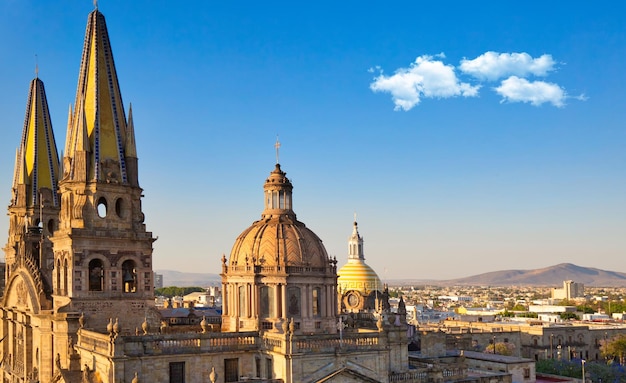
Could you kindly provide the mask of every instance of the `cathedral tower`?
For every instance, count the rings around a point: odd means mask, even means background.
[[[53,308],[52,293],[53,255],[52,244],[49,238],[57,228],[60,201],[57,192],[57,184],[59,177],[59,161],[43,82],[38,77],[31,81],[22,136],[16,157],[12,188],[12,199],[8,209],[9,221],[9,235],[7,244],[4,249],[6,257],[6,274],[5,287],[0,314],[2,318],[1,336],[3,340],[0,344],[3,359],[0,365],[5,372],[8,368],[12,375],[22,381],[26,378],[38,376],[41,371],[52,374],[52,356],[45,363],[35,356],[44,348],[51,348],[52,338],[49,314]]]
[[[104,328],[109,317],[124,312],[124,320],[135,326],[140,324],[153,298],[152,263],[152,234],[146,231],[141,205],[142,189],[138,186],[137,160],[131,108],[127,121],[125,113],[104,15],[96,9],[89,14],[84,43],[75,102],[68,122],[62,178],[59,183],[61,202],[59,228],[53,235],[55,271],[53,278],[55,307],[69,306],[68,311],[83,312],[92,326]],[[108,312],[104,311],[98,302],[109,301]]]
[[[59,200],[57,193],[57,183],[59,175],[59,161],[43,82],[37,77],[31,81],[21,141],[17,150],[12,188],[12,199],[8,209],[9,221],[9,238],[5,248],[6,262],[6,285],[9,289],[23,283],[31,283],[36,295],[31,303],[41,309],[51,308],[52,247],[48,238],[54,231],[58,224]]]

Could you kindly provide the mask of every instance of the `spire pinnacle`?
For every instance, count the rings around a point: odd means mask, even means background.
[[[16,158],[16,164],[14,178],[14,188],[20,185],[24,185],[19,194],[21,203],[25,203],[27,207],[36,206],[43,188],[50,190],[54,206],[58,204],[56,191],[59,174],[59,166],[57,150],[43,82],[37,78],[31,81],[22,137]]]
[[[38,64],[38,57],[36,53],[35,55],[35,77],[38,78],[38,71],[39,73]]]
[[[279,158],[279,150],[281,146],[281,145],[279,141],[278,134],[276,137],[276,142],[274,146],[276,150],[276,164],[278,164],[280,163]]]
[[[97,10],[98,8],[98,0],[93,0],[93,4],[95,9]]]
[[[110,42],[104,15],[97,11],[97,1],[93,3],[96,9],[89,14],[84,43],[73,117],[71,121],[72,134],[68,136],[70,140],[65,155],[68,160],[76,161],[75,157],[76,151],[84,150],[88,155],[80,169],[86,173],[80,175],[75,172],[79,169],[73,164],[69,176],[92,181],[110,183],[128,183],[126,144],[128,140],[127,123]]]

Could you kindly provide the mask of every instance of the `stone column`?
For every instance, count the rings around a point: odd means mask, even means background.
[[[285,284],[281,284],[281,317],[286,318],[287,318],[286,303],[286,286]]]

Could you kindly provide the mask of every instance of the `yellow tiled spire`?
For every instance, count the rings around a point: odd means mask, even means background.
[[[17,152],[14,174],[14,205],[18,204],[28,207],[39,205],[40,190],[46,188],[52,191],[52,202],[54,206],[60,206],[57,194],[57,184],[59,177],[59,160],[43,82],[38,77],[31,81],[21,142]]]
[[[96,9],[89,14],[78,81],[78,87],[74,106],[73,117],[69,119],[66,149],[66,161],[69,168],[65,170],[69,180],[82,180],[102,182],[115,182],[136,185],[137,175],[127,170],[127,156],[135,157],[134,132],[128,127],[108,33],[104,16]],[[81,155],[75,158],[80,151]]]

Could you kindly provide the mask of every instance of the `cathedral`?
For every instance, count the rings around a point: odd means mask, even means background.
[[[211,328],[204,319],[193,331],[170,332],[161,327],[161,316],[154,303],[153,258],[153,236],[144,225],[132,107],[125,110],[104,15],[96,8],[88,16],[75,101],[69,111],[65,146],[60,159],[42,79],[36,78],[31,81],[23,132],[16,153],[11,200],[8,209],[10,224],[6,247],[5,289],[0,308],[0,372],[3,382],[83,382],[174,382],[410,382],[424,380],[424,374],[409,368],[407,330],[401,302],[398,314],[389,313],[386,290],[375,272],[365,263],[362,240],[356,221],[348,245],[348,263],[338,271],[337,260],[328,255],[321,239],[296,217],[293,207],[292,184],[278,162],[263,182],[264,208],[260,218],[238,236],[228,258],[222,256],[222,306],[221,328]]]

